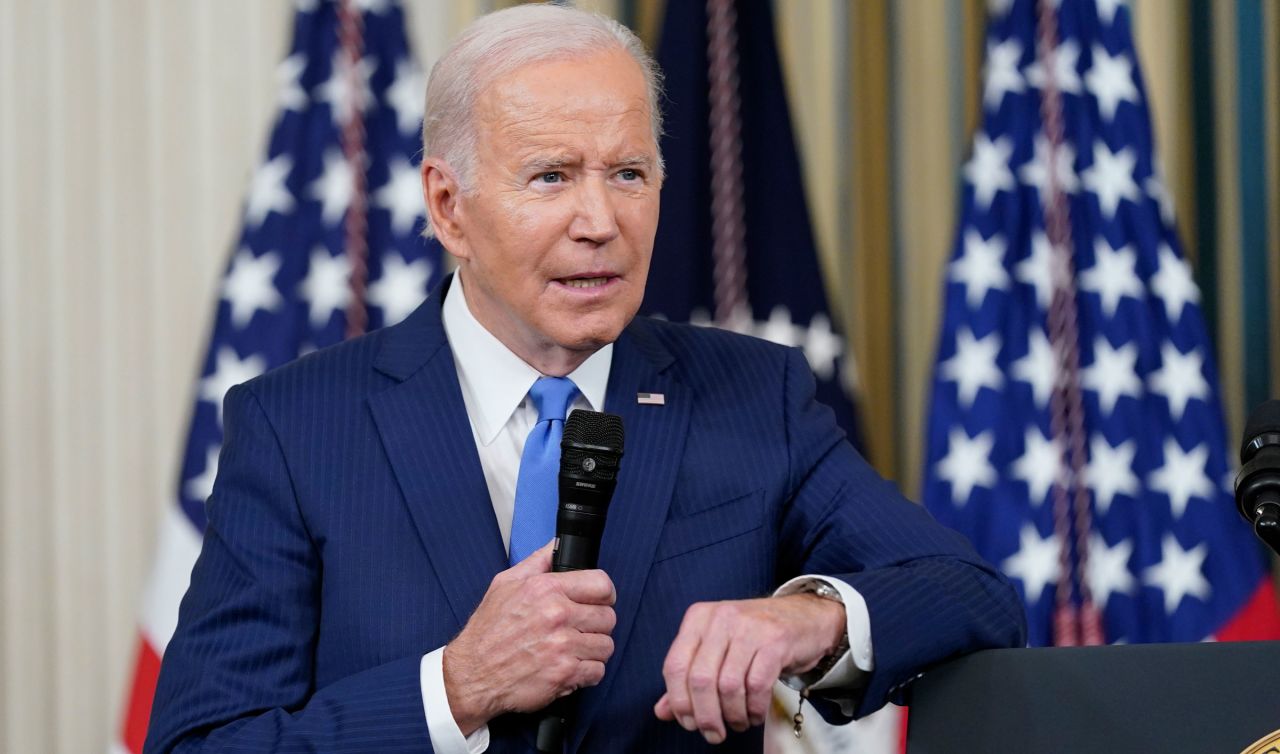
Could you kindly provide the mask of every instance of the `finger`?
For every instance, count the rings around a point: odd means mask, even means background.
[[[528,576],[549,572],[551,568],[553,549],[553,540],[527,556],[515,565],[507,569],[507,573],[513,576]]]
[[[571,626],[584,633],[610,635],[616,624],[616,613],[612,607],[597,605],[574,605],[570,617]]]
[[[579,672],[576,681],[576,688],[586,688],[598,685],[603,679],[605,672],[605,663],[597,661],[590,660],[579,663]]]
[[[719,676],[729,645],[729,637],[727,631],[721,628],[719,623],[712,621],[703,636],[689,669],[688,686],[694,717],[698,728],[709,743],[718,744],[724,740],[726,733],[722,708],[718,688]]]
[[[720,669],[717,685],[723,721],[736,732],[746,731],[751,725],[749,714],[747,708],[747,697],[746,676],[756,651],[754,643],[738,640],[730,642]]]
[[[601,634],[588,633],[577,635],[574,640],[574,654],[579,660],[588,661],[607,662],[614,652],[614,642],[610,636]]]
[[[604,571],[597,569],[556,574],[563,592],[571,601],[581,604],[612,606],[616,601],[616,593],[612,581]]]
[[[758,726],[764,724],[773,696],[773,687],[781,672],[782,660],[777,651],[763,646],[755,654],[746,673],[746,708],[751,725]]]
[[[656,717],[661,720],[668,721],[674,720],[674,715],[671,709],[668,695],[664,693],[657,702],[654,707],[654,712]]]
[[[663,673],[669,705],[676,721],[687,730],[692,731],[697,728],[689,695],[687,678],[689,670],[706,624],[709,619],[709,612],[706,604],[695,604],[687,610],[679,631],[668,652],[663,664]]]

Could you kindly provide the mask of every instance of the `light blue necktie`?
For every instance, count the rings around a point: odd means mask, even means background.
[[[566,414],[578,389],[572,381],[563,377],[541,377],[528,391],[538,411],[538,418],[525,443],[518,474],[509,549],[509,562],[512,566],[554,538],[558,499],[558,477],[561,441]]]

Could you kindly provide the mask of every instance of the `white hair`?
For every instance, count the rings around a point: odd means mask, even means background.
[[[601,15],[559,5],[525,4],[483,15],[468,26],[433,66],[427,85],[423,132],[424,155],[443,158],[452,168],[463,192],[473,191],[477,141],[473,120],[475,104],[481,93],[496,80],[519,68],[536,63],[585,57],[615,48],[626,52],[639,65],[646,83],[654,141],[657,145],[662,129],[660,102],[661,73],[637,36],[623,24]],[[658,154],[658,172],[663,173],[662,160]],[[429,222],[424,235],[433,235]]]

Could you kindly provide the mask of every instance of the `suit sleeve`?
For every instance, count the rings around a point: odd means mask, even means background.
[[[313,660],[319,619],[321,560],[299,509],[282,449],[260,402],[247,385],[228,392],[224,410],[226,434],[214,490],[207,507],[208,521],[203,546],[180,610],[178,629],[165,651],[144,752],[306,752],[431,751],[420,685],[420,655],[398,659],[316,689]]]
[[[922,507],[905,499],[894,486],[881,478],[844,438],[830,409],[816,401],[813,376],[802,354],[793,348],[787,356],[785,402],[790,498],[781,516],[780,567],[784,576],[803,573],[830,575],[851,585],[866,601],[874,647],[874,668],[860,689],[820,692],[829,699],[852,702],[853,717],[862,717],[901,697],[903,690],[922,670],[953,657],[986,648],[1024,646],[1027,637],[1022,605],[1008,580],[980,557],[960,534],[941,525]],[[815,705],[830,722],[848,722],[836,703]]]

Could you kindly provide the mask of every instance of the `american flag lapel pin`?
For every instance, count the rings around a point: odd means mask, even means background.
[[[661,393],[653,393],[641,392],[637,394],[637,403],[641,405],[655,405],[660,406],[665,405],[665,395]]]

